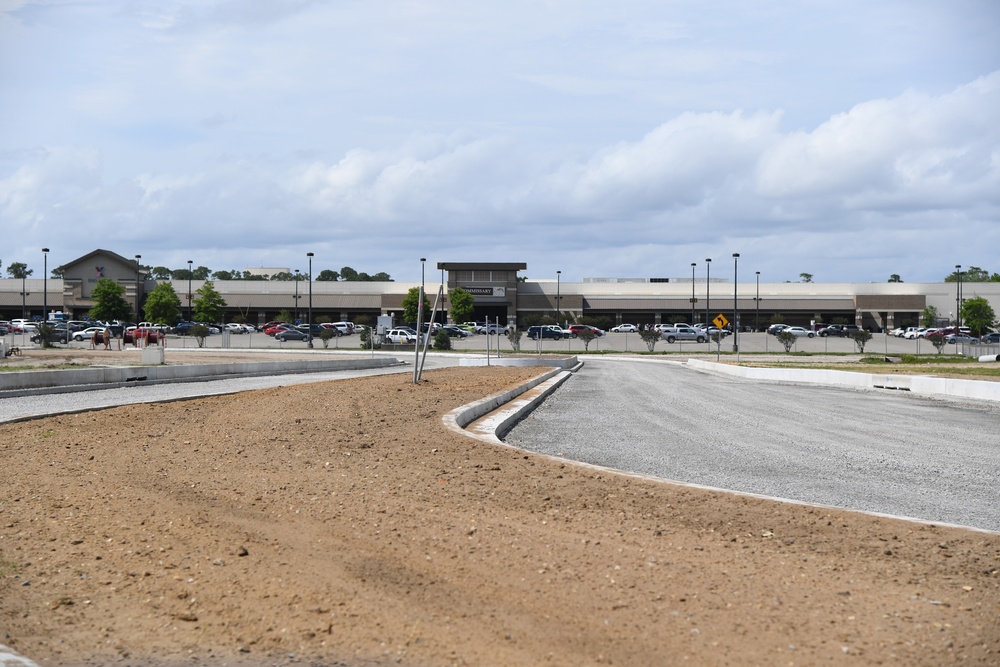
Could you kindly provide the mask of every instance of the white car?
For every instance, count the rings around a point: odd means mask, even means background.
[[[781,333],[789,333],[795,336],[800,337],[806,337],[811,338],[815,337],[815,332],[806,329],[802,327],[793,327],[784,328]]]
[[[79,342],[92,339],[95,333],[103,333],[106,327],[99,326],[97,327],[90,327],[81,331],[74,332],[72,335],[72,339]]]
[[[408,329],[391,329],[385,333],[385,342],[393,344],[409,344],[416,343],[418,338],[416,332]]]
[[[611,328],[611,332],[616,333],[635,333],[639,331],[638,327],[632,324],[622,324],[615,327]]]

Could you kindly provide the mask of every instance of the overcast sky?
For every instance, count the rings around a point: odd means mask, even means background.
[[[420,280],[420,260],[526,262],[528,279],[578,281],[588,277],[690,277],[692,261],[700,278],[710,256],[715,278],[731,273],[733,252],[741,253],[740,275],[761,271],[761,282],[797,281],[804,271],[818,282],[885,282],[894,272],[908,282],[941,280],[959,264],[1000,272],[1000,3],[995,0],[724,0],[716,2],[657,0],[381,0],[0,0],[0,272],[13,261],[27,262],[41,278],[42,246],[50,247],[50,268],[102,247],[156,265],[182,269],[188,259],[215,270],[264,266],[307,269],[306,252],[315,252],[314,269],[350,267],[404,281]]]

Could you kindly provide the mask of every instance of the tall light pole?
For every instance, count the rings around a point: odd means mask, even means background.
[[[139,307],[140,297],[139,293],[140,283],[140,263],[141,255],[137,254],[135,255],[136,267],[135,300],[135,322],[137,329],[140,321]],[[138,336],[138,331],[136,331],[134,336]]]
[[[26,284],[27,268],[22,270],[22,293],[21,291],[22,299],[22,319],[27,319],[26,310],[26,297],[28,294],[26,291]]]
[[[187,296],[188,304],[188,320],[189,322],[193,321],[192,316],[192,294],[193,260],[187,260],[189,268],[189,283]]]
[[[696,263],[692,261],[691,265],[692,269],[692,286],[691,309],[691,323],[692,327],[695,323],[695,305],[696,301],[695,294],[695,271]]]
[[[47,248],[42,248],[43,256],[43,305],[42,322],[48,322],[47,301],[47,255],[50,249],[46,247]]]
[[[706,329],[711,320],[709,314],[710,288],[710,272],[711,258],[706,258],[706,293],[705,316]]]
[[[733,351],[737,353],[739,349],[738,344],[739,321],[738,300],[737,296],[738,292],[738,258],[740,257],[739,253],[733,253],[734,263],[734,289],[733,306],[734,310],[733,329]]]
[[[961,327],[961,313],[960,311],[962,299],[962,278],[961,265],[955,265],[958,280],[957,284],[956,299],[956,327]],[[959,333],[957,330],[955,333]]]
[[[760,271],[756,271],[756,288],[755,305],[756,309],[755,322],[755,332],[759,332],[759,303],[760,299],[759,294],[759,281]]]
[[[311,252],[307,252],[306,254],[308,258],[309,266],[308,274],[309,286],[308,322],[308,331],[309,333],[307,345],[310,349],[313,347],[312,326],[313,317],[312,316],[312,259],[315,253]]]
[[[297,269],[294,270],[295,290],[295,295],[294,320],[297,325],[298,323],[298,311],[297,309],[299,297],[298,292],[298,284],[300,277],[300,271]]]
[[[557,270],[557,287],[556,310],[556,322],[558,325],[561,311],[560,305],[561,299],[561,270]]]

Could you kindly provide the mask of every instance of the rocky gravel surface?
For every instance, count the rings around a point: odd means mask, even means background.
[[[739,496],[606,471],[511,447],[489,446],[445,429],[441,417],[453,408],[523,382],[542,369],[493,367],[433,369],[418,386],[405,374],[338,380],[158,404],[119,407],[0,426],[0,638],[43,665],[484,665],[818,664],[995,665],[1000,654],[1000,535]],[[663,440],[678,439],[688,425],[674,420],[661,425]],[[731,389],[722,386],[713,400],[725,403]],[[579,428],[563,437],[587,437]]]

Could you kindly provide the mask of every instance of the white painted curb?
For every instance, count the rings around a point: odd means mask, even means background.
[[[909,391],[915,394],[984,400],[1000,402],[1000,382],[994,382],[922,376],[873,374],[845,371],[809,369],[755,368],[692,359],[688,359],[687,365],[696,370],[754,380],[839,386],[862,389],[891,389]]]

